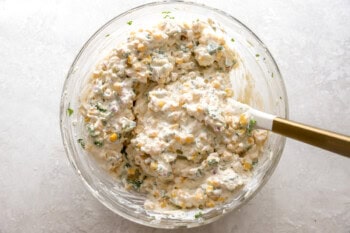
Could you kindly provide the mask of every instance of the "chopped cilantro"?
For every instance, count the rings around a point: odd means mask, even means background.
[[[80,144],[83,149],[85,149],[85,141],[84,143],[83,138],[82,140],[81,138],[76,141]]]
[[[216,54],[215,53],[219,50],[223,49],[222,48],[222,47],[221,45],[221,49],[219,49],[220,46],[218,44],[214,43],[209,43],[207,46],[207,50],[210,55]]]
[[[105,37],[109,37],[110,35],[111,34],[106,34]]]
[[[95,105],[97,110],[99,110],[101,112],[106,112],[107,110],[102,108],[99,103]]]
[[[87,125],[87,129],[89,134],[91,137],[95,137],[99,135],[99,132],[98,131],[96,132],[93,126],[89,125]]]
[[[143,182],[142,180],[128,180],[129,183],[133,185],[133,188],[137,190],[138,189],[139,189]]]
[[[261,55],[259,54],[254,55],[257,57],[258,57]]]
[[[164,11],[160,13],[164,14],[170,14],[172,12],[170,11]]]
[[[212,159],[208,161],[208,165],[210,166],[214,166],[214,165],[218,164],[218,161],[214,160],[216,159]]]
[[[231,42],[235,42],[235,39],[233,38],[231,38]]]
[[[94,145],[96,145],[98,147],[102,147],[103,146],[103,142],[101,141],[94,141]]]
[[[167,14],[168,15],[164,15],[163,17],[164,19],[168,18],[171,19],[175,19],[175,17],[173,16],[171,16]]]
[[[256,120],[252,119],[251,119],[248,124],[247,127],[248,134],[252,134],[251,133],[256,124]]]
[[[203,174],[202,175],[202,170],[201,169],[197,169],[196,174],[197,177],[201,177]]]
[[[71,116],[74,112],[74,110],[69,107],[68,106],[67,111],[68,116]]]
[[[272,71],[271,76],[273,79],[274,77],[274,73]]]
[[[132,22],[131,20],[127,22],[128,25],[132,25],[133,21]]]
[[[194,217],[196,218],[194,219],[202,218],[203,216],[202,212],[197,212],[199,213],[196,213]]]

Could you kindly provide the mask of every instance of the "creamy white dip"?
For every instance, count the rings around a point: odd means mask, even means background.
[[[151,209],[171,209],[210,208],[227,201],[251,179],[252,171],[260,156],[267,136],[267,131],[254,129],[255,122],[244,106],[236,104],[229,75],[231,70],[240,65],[238,56],[230,47],[221,34],[217,32],[218,27],[212,20],[187,23],[179,23],[169,20],[149,29],[142,29],[131,33],[127,41],[113,50],[103,61],[98,64],[81,94],[81,105],[80,112],[85,120],[85,125],[88,137],[78,140],[90,154],[102,161],[108,171],[124,184],[127,190],[133,190],[147,195],[145,207]]]

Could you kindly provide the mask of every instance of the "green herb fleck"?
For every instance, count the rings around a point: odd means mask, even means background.
[[[128,163],[126,163],[125,166],[126,168],[130,168],[132,166]]]
[[[175,17],[173,16],[171,16],[167,14],[163,16],[164,19],[168,18],[171,19],[175,19]]]
[[[258,163],[258,160],[253,160],[252,163],[253,167],[254,166]]]
[[[95,137],[99,135],[99,132],[96,132],[94,128],[92,127],[94,126],[88,125],[87,124],[87,129],[89,133],[89,134],[91,137]]]
[[[74,112],[74,110],[69,107],[68,106],[67,111],[68,116],[71,116]]]
[[[170,11],[164,11],[160,13],[164,14],[170,14],[172,12]]]
[[[85,141],[84,143],[83,138],[82,140],[81,138],[76,141],[80,144],[83,149],[85,149]]]
[[[201,169],[197,169],[196,174],[197,177],[201,177],[203,174],[202,175],[202,170]]]
[[[133,21],[132,22],[131,20],[127,22],[128,25],[132,25]]]
[[[281,101],[282,99],[281,95],[280,97],[279,97]]]
[[[231,38],[231,42],[235,42],[235,39],[233,38]]]
[[[216,159],[212,159],[208,161],[208,165],[210,166],[214,166],[214,165],[218,164],[218,161],[214,160]]]
[[[202,212],[197,212],[199,213],[196,213],[194,217],[196,218],[194,219],[202,218],[203,216]]]
[[[96,145],[98,147],[102,147],[103,146],[103,142],[101,141],[94,141],[94,145]]]
[[[129,183],[132,184],[134,189],[137,190],[139,189],[143,182],[142,180],[128,180]]]
[[[256,124],[256,120],[255,119],[251,119],[248,124],[247,127],[248,134],[252,134],[251,133]]]
[[[111,34],[106,34],[105,37],[109,37],[110,35]]]
[[[96,109],[100,111],[101,112],[106,112],[107,110],[102,108],[99,103],[95,105]]]
[[[271,76],[273,79],[274,77],[274,73],[272,71]]]
[[[257,57],[258,57],[261,55],[259,54],[254,55]]]

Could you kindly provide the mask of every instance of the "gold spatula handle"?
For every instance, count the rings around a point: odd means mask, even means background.
[[[299,123],[277,117],[273,119],[272,126],[272,131],[279,134],[319,147],[342,155],[350,158],[350,137],[321,129],[313,127]]]

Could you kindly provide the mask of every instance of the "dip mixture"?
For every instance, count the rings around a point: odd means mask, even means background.
[[[82,147],[95,157],[102,161],[108,171],[124,184],[127,190],[143,193],[147,196],[145,207],[149,209],[161,210],[201,208],[210,208],[227,201],[251,179],[253,169],[258,160],[267,136],[267,131],[254,129],[255,122],[244,107],[236,105],[229,76],[230,71],[239,65],[238,55],[229,46],[230,41],[226,41],[219,32],[218,26],[210,19],[206,22],[198,20],[191,23],[178,23],[173,20],[165,21],[150,29],[143,29],[130,33],[127,42],[115,48],[95,69],[81,94],[81,103],[80,112],[85,121],[86,137],[78,140]]]

